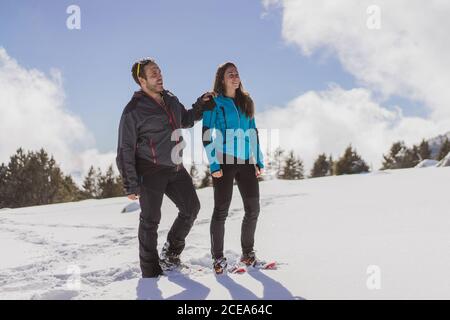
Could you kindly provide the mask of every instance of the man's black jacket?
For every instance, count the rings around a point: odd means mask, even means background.
[[[173,131],[180,128],[188,128],[193,126],[194,122],[202,118],[202,108],[200,100],[188,111],[171,92],[165,90],[162,94],[164,105],[162,105],[141,90],[134,93],[132,98],[125,108],[121,117],[119,128],[118,148],[116,161],[123,180],[125,190],[127,194],[139,194],[139,176],[143,175],[148,168],[174,167],[179,165],[172,160],[173,150],[182,158],[181,136],[177,138],[172,136]]]

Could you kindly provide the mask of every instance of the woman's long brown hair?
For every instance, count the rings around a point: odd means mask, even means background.
[[[235,98],[236,104],[241,110],[244,113],[250,118],[254,117],[255,110],[253,101],[250,96],[249,93],[244,90],[241,80],[239,87],[236,91],[236,96]],[[224,76],[226,71],[228,67],[233,67],[237,68],[234,63],[230,62],[226,62],[218,67],[215,78],[214,87],[213,91],[220,95],[225,95],[225,89],[223,81],[224,81]]]

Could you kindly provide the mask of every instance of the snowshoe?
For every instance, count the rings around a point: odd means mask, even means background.
[[[253,251],[252,252],[245,254],[243,254],[240,261],[248,267],[252,267],[256,269],[261,269],[272,270],[276,269],[277,266],[275,261],[269,261],[269,262],[262,260],[258,259]]]
[[[213,269],[216,274],[223,274],[227,269],[227,261],[225,257],[220,257],[222,258],[214,259],[213,264]]]

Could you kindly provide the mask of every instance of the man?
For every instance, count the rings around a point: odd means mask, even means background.
[[[188,128],[193,126],[195,121],[200,120],[204,110],[210,110],[214,108],[213,93],[206,93],[200,97],[190,110],[186,109],[173,94],[164,89],[161,71],[156,62],[151,59],[144,59],[132,65],[132,75],[136,83],[141,87],[140,91],[135,92],[131,100],[124,109],[120,122],[117,156],[116,161],[124,183],[124,187],[129,199],[134,200],[139,199],[141,208],[139,228],[138,232],[140,265],[143,278],[156,277],[163,274],[163,269],[172,267],[180,262],[179,257],[185,245],[185,240],[200,209],[200,204],[190,176],[186,170],[176,157],[182,155],[182,137],[174,135],[181,128]],[[168,234],[166,242],[159,258],[157,248],[158,227],[161,217],[161,207],[164,193],[175,203],[179,212]]]

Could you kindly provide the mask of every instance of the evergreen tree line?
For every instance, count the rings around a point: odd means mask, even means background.
[[[5,207],[13,208],[67,202],[89,199],[100,199],[124,195],[120,176],[115,175],[111,165],[104,174],[98,169],[91,167],[88,174],[84,179],[83,186],[80,188],[76,185],[71,176],[63,173],[53,157],[49,157],[48,153],[43,149],[36,152],[30,151],[26,152],[21,147],[10,159],[9,164],[0,164],[0,209]]]
[[[9,164],[0,164],[0,208],[8,207],[13,208],[76,201],[88,199],[100,199],[120,196],[124,195],[121,177],[115,174],[112,165],[103,173],[91,166],[81,188],[76,185],[70,175],[64,175],[53,157],[48,155],[44,148],[36,152],[30,151],[26,152],[21,147],[10,159]],[[412,168],[425,159],[442,160],[450,151],[450,143],[447,137],[443,142],[437,155],[433,158],[428,142],[423,139],[420,144],[408,148],[403,141],[394,142],[389,150],[383,157],[382,170],[389,169]],[[321,177],[334,175],[353,174],[368,172],[369,166],[350,144],[346,149],[341,157],[335,161],[331,155],[321,154],[317,157],[310,172],[309,177]],[[303,161],[292,150],[288,151],[278,148],[273,153],[266,156],[266,177],[272,177],[287,180],[297,180],[305,178]],[[204,167],[204,172],[201,176],[197,166],[192,164],[190,170],[195,188],[202,188],[212,186],[212,178],[208,167]]]
[[[335,162],[331,155],[320,154],[315,161],[310,173],[309,177],[319,177],[335,175],[354,174],[368,172],[370,168],[358,153],[350,145],[346,149],[341,157]],[[286,151],[281,148],[277,148],[273,153],[266,156],[266,166],[265,170],[267,175],[286,180],[297,180],[305,178],[303,161],[295,154],[293,150]],[[423,140],[420,144],[408,149],[403,142],[397,142],[393,144],[388,155],[383,155],[384,160],[382,170],[386,169],[407,168],[413,167],[421,161],[425,159],[431,159],[431,152],[427,141]],[[212,178],[208,167],[205,167],[202,176],[198,167],[192,162],[190,170],[190,174],[193,179],[194,186],[197,188],[212,187]],[[450,151],[450,143],[447,138],[443,143],[439,152],[436,158],[439,161],[445,157]]]
[[[287,151],[281,148],[277,148],[272,154],[266,155],[265,164],[265,177],[260,177],[260,181],[266,178],[274,178],[286,180],[298,180],[306,178],[303,160],[292,150]],[[318,177],[332,175],[352,174],[370,171],[368,166],[350,145],[341,157],[337,161],[333,161],[332,157],[321,153],[315,162],[309,177]],[[193,179],[194,186],[197,188],[204,188],[212,185],[212,179],[208,168],[204,168],[204,173],[201,177],[198,168],[195,164],[191,165],[190,173]]]
[[[335,161],[331,155],[321,154],[315,160],[309,175],[310,178],[317,177],[321,177],[334,175],[353,174],[365,172],[369,172],[369,167],[357,152],[350,145],[346,149],[341,157]],[[306,176],[304,170],[303,162],[292,150],[287,152],[280,148],[278,148],[272,155],[268,155],[267,171],[269,176],[275,177],[279,179],[294,180],[304,179]]]
[[[446,137],[442,144],[438,153],[432,158],[432,153],[428,142],[423,139],[420,144],[414,145],[410,148],[407,147],[403,141],[400,141],[393,143],[388,153],[382,156],[384,160],[381,170],[389,169],[393,169],[410,168],[414,167],[423,160],[428,159],[440,161],[450,152],[450,143],[447,137]]]
[[[304,174],[303,163],[301,159],[295,155],[293,151],[289,151],[288,153],[281,149],[277,149],[273,155],[269,156],[269,160],[265,167],[266,175],[273,171],[276,171],[276,177],[280,179],[293,180],[304,179]],[[208,166],[205,167],[202,176],[198,167],[192,162],[190,170],[190,174],[193,180],[194,186],[199,189],[212,186],[212,178]],[[260,176],[259,180],[263,180],[264,176]]]
[[[392,169],[410,168],[414,167],[423,160],[428,159],[440,161],[450,152],[450,143],[447,137],[441,144],[439,151],[433,158],[430,147],[428,142],[424,139],[418,144],[408,148],[403,141],[393,143],[388,153],[383,155],[383,162],[381,170]],[[315,161],[309,177],[320,177],[334,175],[350,174],[368,172],[369,168],[365,161],[357,153],[350,145],[341,157],[337,161],[333,161],[332,157],[321,153]],[[275,151],[275,157],[277,156]]]

